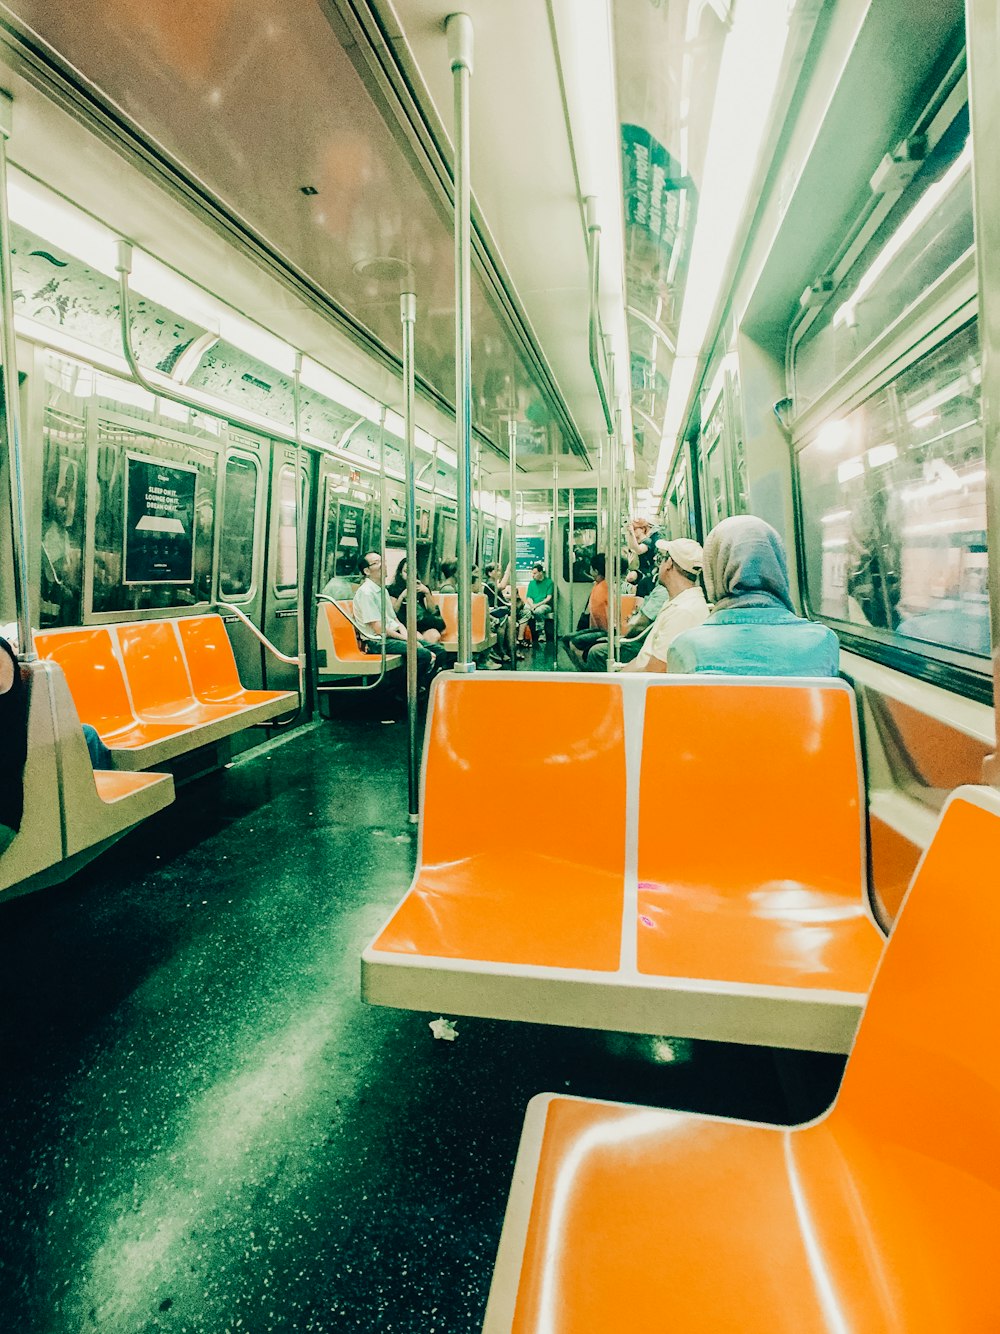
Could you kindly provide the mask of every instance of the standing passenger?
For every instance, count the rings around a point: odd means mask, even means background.
[[[709,672],[756,675],[827,677],[839,675],[839,643],[831,629],[795,615],[792,605],[784,546],[776,530],[759,518],[750,515],[726,518],[713,529],[706,541],[704,555],[704,578],[707,595],[714,605],[713,613],[702,625],[681,635],[668,649],[667,671],[680,673]]]

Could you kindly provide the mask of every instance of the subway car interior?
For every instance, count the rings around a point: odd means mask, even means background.
[[[0,1045],[3,1051],[0,1329],[11,1334],[612,1334],[988,1334],[1000,1330],[1000,1103],[992,983],[1000,942],[1000,795],[992,628],[1000,615],[1000,37],[995,0],[465,0],[459,13],[430,0],[0,1],[0,737]]]

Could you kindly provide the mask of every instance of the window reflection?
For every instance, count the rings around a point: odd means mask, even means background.
[[[229,598],[245,597],[250,593],[253,581],[252,560],[256,546],[255,525],[258,467],[254,459],[241,455],[233,455],[226,461],[225,488],[220,553],[219,585],[222,596]]]
[[[990,636],[987,584],[985,467],[980,412],[980,359],[976,324],[970,323],[845,417],[827,422],[800,454],[808,590],[813,610],[829,618],[886,632],[903,646],[937,645],[980,657],[989,656]]]

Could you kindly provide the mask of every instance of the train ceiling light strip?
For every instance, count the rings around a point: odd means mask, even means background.
[[[699,365],[707,350],[705,345],[744,216],[776,95],[795,1],[789,4],[741,5],[736,8],[733,24],[726,38],[712,115],[700,196],[677,340],[678,356],[670,382],[658,460],[652,490],[662,492],[675,451]]]
[[[205,328],[216,339],[221,339],[288,376],[294,371],[295,349],[144,251],[134,247],[131,285],[139,294]],[[9,192],[11,218],[19,225],[106,276],[116,277],[114,233],[88,214],[16,169],[12,169]],[[377,424],[383,408],[376,400],[311,358],[303,357],[302,384]],[[417,445],[434,454],[434,436],[418,428]],[[403,420],[391,409],[386,416],[392,433],[402,436]],[[437,458],[453,467],[455,453],[439,442]],[[119,370],[128,374],[124,360]],[[259,426],[269,420],[261,417]]]
[[[119,108],[101,98],[95,88],[83,82],[79,73],[63,63],[57,52],[20,24],[7,10],[0,17],[0,45],[15,72],[98,138],[198,216],[200,220],[290,292],[310,312],[318,316],[374,362],[398,377],[401,373],[400,359],[365,327],[281,253],[269,246],[243,219],[225,208],[197,178],[193,177],[158,144],[147,139]],[[454,418],[454,406],[428,380],[418,376],[420,396],[446,417]],[[502,459],[505,451],[478,427],[473,428],[474,437]]]

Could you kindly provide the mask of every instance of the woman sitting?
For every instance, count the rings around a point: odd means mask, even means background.
[[[417,619],[417,631],[423,642],[429,644],[439,642],[446,623],[440,613],[435,596],[418,577],[416,585]],[[401,622],[407,625],[407,607],[408,593],[407,560],[405,556],[399,563],[394,577],[387,590],[392,602],[393,609]]]
[[[708,602],[714,604],[712,614],[700,625],[679,635],[668,648],[667,671],[677,673],[713,672],[743,675],[824,677],[839,675],[839,643],[831,629],[796,616],[792,605],[784,546],[778,532],[756,516],[736,516],[723,520],[709,534],[704,547],[703,577]]]

